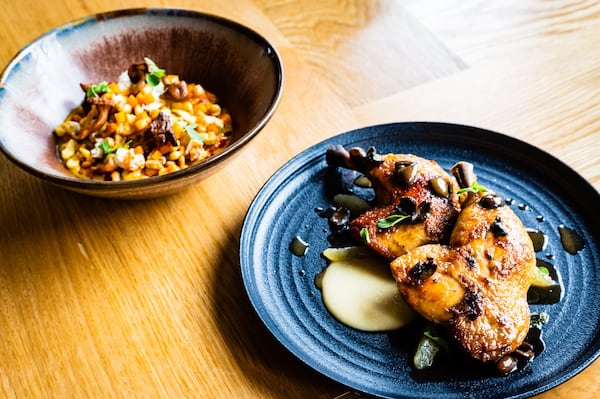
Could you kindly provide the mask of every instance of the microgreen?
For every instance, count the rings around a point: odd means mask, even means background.
[[[370,242],[370,239],[368,229],[366,228],[362,228],[360,231],[360,236],[363,241],[367,244],[371,243]]]
[[[469,187],[463,188],[457,191],[457,194],[461,194],[470,192],[474,193],[483,192],[487,192],[488,190],[484,186],[480,185],[476,182],[473,182],[471,186]]]
[[[118,145],[113,148],[112,148],[109,140],[103,140],[98,146],[103,152],[106,155],[116,152],[118,148],[129,148],[129,146],[131,142],[131,140],[130,140],[123,144]]]
[[[540,328],[549,321],[549,315],[545,312],[541,312],[537,314],[532,314],[530,320],[530,327],[535,327]]]
[[[191,138],[201,142],[203,142],[203,138],[202,137],[196,130],[196,129],[198,125],[195,122],[194,124],[190,124],[185,126],[185,131]]]
[[[87,98],[94,97],[100,97],[101,94],[111,92],[111,89],[109,87],[107,82],[101,82],[96,84],[90,85],[86,91],[86,96]]]
[[[399,223],[408,218],[410,218],[410,215],[406,215],[394,214],[382,219],[377,220],[377,226],[384,229],[389,228]]]
[[[109,141],[107,140],[103,140],[98,146],[103,152],[106,155],[111,153],[115,151],[115,150],[112,149]]]
[[[148,66],[150,72],[146,76],[146,82],[150,85],[154,87],[160,84],[161,78],[165,75],[166,71],[158,67],[154,61],[147,57],[145,57],[144,60]]]

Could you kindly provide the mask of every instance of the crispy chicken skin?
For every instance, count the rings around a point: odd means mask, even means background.
[[[518,348],[525,338],[529,329],[530,313],[527,301],[527,291],[535,278],[536,262],[533,246],[525,228],[518,217],[493,194],[488,192],[469,194],[452,232],[449,245],[434,244],[422,246],[394,260],[391,264],[392,272],[407,303],[425,318],[445,327],[453,340],[471,356],[483,362],[497,360]]]
[[[350,222],[349,228],[352,235],[355,240],[365,240],[361,236],[361,229],[366,229],[369,237],[368,246],[391,261],[397,257],[419,246],[433,242],[438,242],[439,238],[432,234],[428,234],[426,224],[423,220],[416,223],[402,223],[386,229],[382,229],[377,226],[378,221],[396,213],[396,207],[392,205],[390,206],[373,208]]]
[[[390,260],[424,244],[447,241],[459,211],[456,180],[433,161],[409,154],[391,154],[381,155],[355,148],[347,152],[340,146],[327,152],[329,164],[350,168],[362,172],[371,181],[377,203],[377,207],[361,215],[352,221],[349,226],[351,233],[356,240],[365,240],[360,231],[367,230],[369,238],[367,244],[374,250]],[[413,217],[407,221],[388,228],[379,228],[377,222],[391,215],[416,213],[418,217]]]

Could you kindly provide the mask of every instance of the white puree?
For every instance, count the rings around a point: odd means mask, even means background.
[[[327,309],[336,319],[350,327],[365,331],[384,331],[397,329],[407,324],[413,320],[415,315],[405,302],[398,291],[395,281],[389,269],[389,264],[382,259],[361,257],[332,262],[323,272],[320,279],[323,301]]]

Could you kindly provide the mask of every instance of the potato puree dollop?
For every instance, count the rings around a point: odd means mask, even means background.
[[[324,304],[329,312],[339,321],[348,326],[363,331],[386,331],[398,329],[414,320],[415,314],[404,301],[397,288],[396,283],[389,269],[389,265],[385,260],[373,257],[362,257],[358,258],[351,258],[332,262],[325,268],[320,277],[320,287]]]

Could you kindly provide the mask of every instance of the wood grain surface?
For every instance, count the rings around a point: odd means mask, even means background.
[[[557,156],[600,190],[600,3],[582,0],[435,1],[431,0],[375,1],[345,0],[237,0],[225,2],[198,0],[147,1],[3,0],[0,16],[0,64],[5,66],[22,47],[47,30],[93,13],[129,7],[176,7],[208,12],[243,23],[267,37],[281,52],[285,70],[284,96],[273,119],[233,162],[202,182],[172,197],[140,201],[115,201],[82,196],[47,185],[0,157],[0,338],[0,398],[337,398],[349,390],[308,368],[276,343],[254,312],[245,294],[238,264],[239,235],[246,210],[260,187],[284,162],[313,144],[347,130],[382,122],[426,120],[470,124],[507,134],[531,143]],[[600,364],[598,360],[580,374],[538,398],[596,398],[600,396]]]

